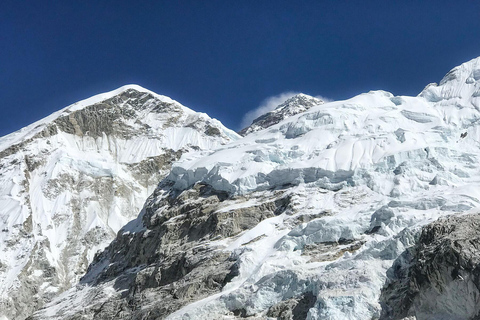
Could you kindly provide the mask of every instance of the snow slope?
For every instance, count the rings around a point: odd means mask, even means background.
[[[98,250],[103,249],[115,236],[119,229],[138,214],[145,200],[176,159],[183,153],[196,152],[210,149],[238,138],[237,134],[225,128],[221,123],[205,114],[195,112],[170,99],[135,85],[128,85],[113,91],[95,96],[67,107],[27,127],[0,139],[0,316],[22,319],[45,301],[76,283]]]

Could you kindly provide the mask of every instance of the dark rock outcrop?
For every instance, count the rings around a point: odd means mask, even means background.
[[[416,245],[403,253],[395,262],[387,274],[388,278],[380,298],[383,309],[382,319],[401,319],[408,317],[415,316],[417,320],[430,319],[480,319],[480,214],[468,214],[470,215],[452,216],[442,219],[423,227]]]
[[[297,94],[284,102],[277,107],[273,110],[257,118],[253,121],[251,125],[243,129],[238,133],[243,136],[244,136],[250,133],[264,129],[274,125],[291,116],[304,112],[314,106],[323,104],[325,102],[323,100],[303,94]]]
[[[97,298],[86,298],[82,315],[87,318],[110,319],[114,314],[116,319],[163,319],[185,305],[217,293],[238,275],[238,256],[212,244],[213,241],[234,237],[243,231],[250,229],[263,220],[281,214],[289,209],[290,196],[282,196],[282,191],[274,192],[272,198],[264,198],[263,194],[258,195],[258,203],[251,206],[224,210],[227,206],[246,200],[240,196],[234,196],[214,189],[207,185],[197,184],[191,189],[176,195],[169,187],[168,183],[163,182],[149,198],[139,217],[120,230],[116,238],[101,254],[97,255],[80,282],[80,286],[92,287],[89,294]],[[292,304],[295,314],[304,314],[308,309],[304,304],[312,304],[311,297],[301,297]],[[77,313],[71,314],[67,310],[57,313],[63,319],[76,319],[81,316]],[[114,287],[116,295],[107,297],[108,287]]]

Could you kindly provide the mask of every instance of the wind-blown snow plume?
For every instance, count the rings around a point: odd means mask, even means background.
[[[325,103],[331,102],[334,101],[334,100],[321,95],[318,95],[314,96],[314,97],[321,100]]]
[[[274,96],[269,97],[262,101],[259,107],[250,111],[246,113],[242,120],[241,124],[241,128],[245,128],[253,122],[253,120],[266,113],[275,109],[279,105],[288,99],[294,96],[300,92],[288,91]]]

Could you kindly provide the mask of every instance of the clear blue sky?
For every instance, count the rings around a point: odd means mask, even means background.
[[[10,133],[78,100],[131,83],[135,83],[170,97],[195,110],[205,112],[221,121],[230,128],[238,130],[243,116],[248,110],[255,109],[266,98],[287,91],[297,91],[339,100],[373,89],[383,89],[398,95],[417,95],[429,82],[438,82],[452,67],[480,55],[480,3],[476,1],[184,1],[16,1],[3,0],[0,9],[0,136]]]

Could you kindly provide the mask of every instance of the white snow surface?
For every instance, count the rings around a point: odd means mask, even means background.
[[[96,252],[104,248],[114,237],[120,228],[137,216],[145,200],[166,173],[158,172],[151,177],[137,173],[135,168],[143,161],[179,150],[192,153],[194,149],[209,150],[240,137],[236,133],[224,127],[219,121],[209,118],[206,114],[194,112],[168,97],[158,95],[137,85],[128,85],[113,91],[95,96],[67,107],[31,125],[0,139],[0,152],[7,152],[0,160],[0,318],[8,315],[4,309],[15,301],[12,295],[22,289],[20,274],[27,275],[28,279],[39,282],[40,294],[65,290],[78,281]],[[103,135],[99,137],[66,133],[57,126],[57,134],[46,136],[39,135],[60,118],[119,95],[128,90],[135,90],[148,99],[142,109],[137,109],[132,117],[121,119],[136,132],[133,136]],[[160,101],[174,106],[173,111],[159,112],[153,109]],[[203,131],[208,127],[218,129],[218,136],[209,136]],[[44,275],[47,266],[52,267],[58,279],[54,281],[51,275]],[[118,108],[132,108],[127,102]],[[9,148],[19,148],[8,153]]]
[[[438,85],[429,85],[418,97],[396,96],[384,91],[372,91],[344,101],[331,102],[314,107],[303,113],[291,117],[272,127],[256,132],[218,149],[209,156],[192,159],[185,157],[172,170],[169,179],[176,183],[175,188],[182,190],[200,181],[208,182],[218,189],[236,193],[242,193],[284,185],[323,179],[332,184],[346,181],[360,170],[369,170],[377,164],[393,159],[397,162],[410,158],[413,154],[435,152],[446,149],[450,152],[477,153],[479,145],[479,104],[480,91],[478,79],[480,72],[479,58],[453,69]]]

